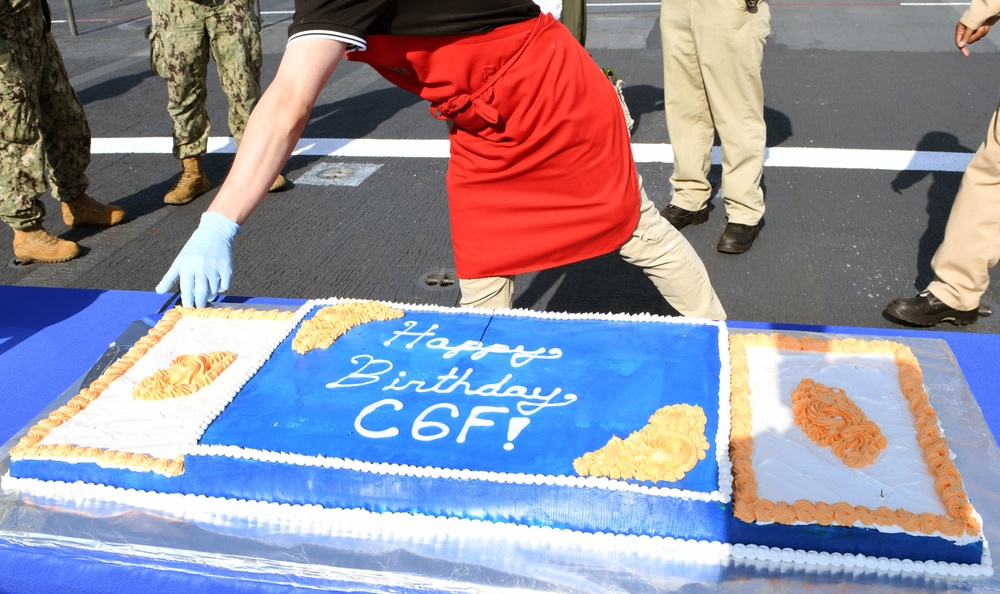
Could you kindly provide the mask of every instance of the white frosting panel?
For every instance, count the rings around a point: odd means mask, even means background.
[[[97,447],[170,459],[180,455],[184,446],[196,443],[208,425],[235,395],[236,391],[258,368],[289,330],[289,321],[254,319],[248,320],[183,316],[172,329],[121,377],[113,381],[104,392],[84,409],[51,431],[40,443],[44,445],[69,444],[86,447]],[[156,401],[138,400],[131,395],[134,385],[158,370],[167,368],[177,356],[204,353],[225,349],[237,354],[236,360],[211,384],[189,396]]]
[[[841,501],[874,509],[884,506],[894,510],[900,508],[916,513],[946,514],[916,439],[914,418],[901,391],[896,363],[891,356],[809,352],[777,351],[769,348],[751,347],[747,351],[752,399],[753,464],[759,497],[776,501],[793,502],[800,499],[816,502],[836,503]],[[803,378],[810,378],[829,387],[839,387],[880,429],[889,443],[873,464],[858,469],[847,467],[830,449],[818,446],[794,423],[790,397]]]

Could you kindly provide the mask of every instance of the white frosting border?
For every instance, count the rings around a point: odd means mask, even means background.
[[[722,501],[719,491],[706,493],[663,487],[655,487],[633,484],[604,477],[576,477],[561,475],[546,475],[413,466],[402,464],[365,462],[359,460],[285,453],[231,446],[210,445],[189,447],[184,455],[216,456],[243,459],[260,462],[281,463],[299,466],[353,471],[380,475],[442,479],[476,480],[496,483],[594,488],[618,491],[630,491],[651,495],[698,501]]]
[[[959,577],[988,577],[994,574],[989,548],[984,538],[981,564],[964,564],[913,560],[762,546],[686,540],[662,537],[579,532],[565,529],[395,512],[373,512],[357,509],[333,509],[315,505],[294,505],[193,495],[168,494],[90,484],[15,478],[6,474],[0,477],[0,489],[24,491],[40,497],[81,501],[92,499],[110,500],[121,504],[164,512],[183,520],[224,526],[235,510],[260,525],[274,525],[306,535],[365,538],[390,535],[396,537],[423,539],[429,534],[472,538],[491,537],[528,544],[543,541],[563,548],[585,552],[607,552],[705,564],[720,564],[729,559],[833,568],[858,569]]]

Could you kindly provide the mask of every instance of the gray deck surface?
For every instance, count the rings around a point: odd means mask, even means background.
[[[765,55],[764,77],[769,148],[803,148],[806,161],[766,167],[767,223],[752,251],[736,257],[714,251],[726,219],[721,199],[715,198],[709,223],[683,230],[702,258],[732,320],[858,327],[894,327],[880,312],[891,298],[913,295],[931,279],[929,261],[938,243],[962,173],[882,168],[875,152],[869,164],[845,166],[836,154],[817,149],[867,149],[971,153],[979,145],[999,96],[1000,32],[972,46],[973,57],[964,57],[952,46],[953,28],[964,8],[958,6],[813,2],[772,2],[772,33]],[[298,298],[341,296],[448,305],[458,302],[458,288],[429,287],[425,276],[453,268],[444,184],[446,158],[369,156],[361,157],[293,156],[285,171],[295,188],[267,198],[236,241],[232,295]],[[59,218],[57,204],[47,196],[49,230],[86,247],[85,256],[65,264],[0,265],[0,284],[152,291],[216,192],[181,207],[165,206],[161,200],[180,170],[170,153],[116,152],[95,154],[89,172],[93,197],[128,209],[128,222],[112,229],[68,229]],[[169,137],[165,83],[150,70],[144,29],[150,18],[143,0],[74,0],[79,35],[72,37],[65,21],[53,25],[73,84],[86,108],[94,138]],[[662,108],[663,89],[657,3],[591,3],[587,46],[599,65],[612,67],[627,84],[624,94],[637,121],[634,144],[669,143]],[[304,138],[445,139],[444,125],[428,116],[426,103],[386,83],[366,66],[342,63],[319,99]],[[520,277],[515,306],[547,311],[671,313],[648,281],[635,269],[613,255]],[[265,84],[273,78],[284,47],[292,0],[262,0]],[[358,186],[310,185],[306,173],[337,164],[353,169],[368,164],[379,167]],[[651,198],[662,208],[669,202],[669,163],[643,162],[638,165]],[[212,67],[209,96],[214,136],[227,137],[226,102]],[[204,159],[211,179],[220,186],[233,159],[230,153],[212,153]],[[939,326],[942,331],[998,332],[999,313],[970,327]],[[56,20],[66,17],[65,0],[50,0]],[[984,296],[992,305],[1000,301],[1000,282]],[[0,241],[9,246],[13,233],[3,226]]]

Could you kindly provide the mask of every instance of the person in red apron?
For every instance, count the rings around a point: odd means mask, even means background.
[[[642,268],[671,305],[683,315],[719,319],[726,317],[700,259],[685,239],[663,220],[642,190],[632,156],[623,112],[613,85],[565,27],[529,0],[421,0],[297,0],[288,45],[275,79],[254,110],[228,178],[192,236],[156,289],[165,293],[179,280],[184,305],[202,306],[228,287],[231,271],[231,242],[270,186],[261,179],[281,169],[301,135],[315,100],[342,57],[369,64],[390,82],[429,101],[432,116],[449,122],[451,155],[446,179],[456,269],[462,292],[461,305],[471,307],[510,307],[515,275],[576,262],[615,251]]]

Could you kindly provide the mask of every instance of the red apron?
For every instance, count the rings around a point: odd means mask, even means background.
[[[457,274],[461,278],[513,275],[580,261],[617,250],[629,239],[638,221],[639,188],[623,113],[614,88],[579,43],[549,14],[536,19],[499,28],[486,34],[440,37],[375,35],[367,38],[367,50],[348,53],[348,60],[368,63],[389,81],[430,101],[432,116],[455,121],[449,134],[451,153],[447,181],[452,236]]]

